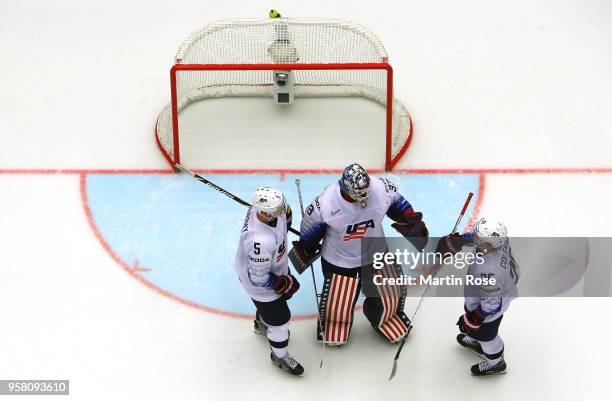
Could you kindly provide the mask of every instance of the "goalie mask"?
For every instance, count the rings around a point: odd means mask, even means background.
[[[481,218],[475,225],[473,229],[475,244],[484,251],[501,247],[507,239],[507,229],[502,223],[494,219],[486,218]]]
[[[285,198],[281,191],[271,187],[260,187],[254,192],[252,199],[252,204],[257,213],[268,221],[272,221],[282,215],[286,209],[286,203]]]
[[[341,178],[339,181],[341,191],[347,195],[350,198],[357,202],[361,207],[365,208],[367,205],[368,194],[370,185],[370,178],[366,170],[361,165],[354,163],[345,168]]]

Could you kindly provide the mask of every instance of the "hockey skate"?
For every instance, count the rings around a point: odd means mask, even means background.
[[[262,322],[261,318],[258,313],[256,313],[256,317],[254,321],[254,332],[255,334],[265,336],[267,333],[267,327],[263,321]]]
[[[481,346],[479,342],[475,341],[471,341],[469,342],[464,339],[468,336],[465,334],[458,334],[456,338],[457,342],[463,347],[483,359],[485,359],[484,351],[483,351]]]
[[[304,369],[301,364],[298,363],[291,355],[287,353],[284,358],[277,357],[272,351],[270,355],[271,359],[271,362],[275,365],[284,370],[294,375],[301,375],[304,373]]]
[[[495,375],[500,374],[505,374],[507,366],[503,358],[497,363],[492,364],[487,360],[474,365],[471,367],[471,371],[472,375],[477,376]]]

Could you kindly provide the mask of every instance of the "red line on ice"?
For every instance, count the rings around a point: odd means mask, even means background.
[[[130,266],[117,255],[106,241],[96,224],[89,206],[86,178],[87,174],[174,174],[173,169],[30,169],[0,168],[0,175],[55,175],[59,174],[70,175],[79,175],[81,200],[85,216],[92,231],[102,247],[117,264],[126,272],[144,285],[165,297],[190,307],[218,315],[244,319],[253,319],[253,315],[229,312],[197,304],[179,297],[158,287],[139,274],[139,270]],[[486,168],[476,169],[472,168],[418,169],[396,169],[394,173],[409,174],[479,174],[479,189],[473,212],[468,223],[468,227],[474,223],[479,213],[483,202],[486,185],[486,174],[493,174],[612,174],[612,167],[601,167],[591,168],[585,167],[583,168]],[[313,174],[340,173],[342,169],[202,169],[193,171],[203,174],[280,174],[283,178],[287,174]],[[299,320],[316,319],[318,314],[294,316],[292,320]],[[368,170],[374,174],[384,172],[381,170]]]

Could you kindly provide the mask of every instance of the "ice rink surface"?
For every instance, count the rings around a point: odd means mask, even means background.
[[[314,304],[309,276],[300,276],[304,287],[290,303],[295,312],[290,349],[307,371],[303,378],[292,378],[270,365],[266,341],[252,334],[248,299],[237,285],[231,267],[244,209],[186,176],[172,174],[154,142],[153,129],[157,114],[169,100],[169,67],[181,40],[210,21],[238,17],[264,17],[272,6],[291,17],[330,17],[354,21],[370,28],[384,43],[395,71],[395,95],[408,107],[414,122],[414,140],[392,178],[399,183],[401,192],[424,214],[431,231],[441,235],[451,224],[467,190],[478,194],[469,213],[500,216],[513,236],[611,236],[612,121],[612,3],[605,1],[536,1],[334,2],[181,2],[136,0],[131,2],[22,1],[6,4],[0,14],[1,85],[0,210],[0,309],[3,318],[0,339],[0,379],[69,379],[72,400],[309,400],[313,399],[388,400],[601,400],[607,398],[612,324],[610,298],[520,298],[513,303],[501,328],[509,374],[477,380],[467,373],[475,358],[457,347],[455,322],[462,309],[462,299],[426,298],[402,355],[396,379],[387,382],[396,348],[381,341],[358,311],[349,346],[327,350],[320,370],[321,348],[315,343]],[[266,115],[266,103],[246,104],[240,99],[222,99],[190,111],[193,131],[185,158],[188,165],[245,198],[259,184],[279,185],[298,211],[293,181],[299,175],[308,201],[336,177],[335,170],[354,160],[380,170],[384,160],[384,140],[374,131],[383,109],[355,99],[326,106],[306,101],[290,116]],[[409,298],[405,310],[411,315],[419,299]],[[309,174],[291,174],[296,169],[310,169]]]

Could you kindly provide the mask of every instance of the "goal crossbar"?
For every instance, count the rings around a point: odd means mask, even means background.
[[[275,97],[272,76],[276,71],[292,71],[295,75],[293,87],[295,98],[361,97],[377,102],[385,108],[385,168],[390,171],[399,161],[408,148],[412,138],[412,122],[408,111],[393,95],[393,68],[389,65],[386,50],[376,35],[360,25],[345,21],[329,20],[279,18],[272,20],[231,20],[214,22],[197,31],[184,41],[175,57],[175,63],[170,72],[171,88],[171,103],[162,110],[156,125],[156,139],[161,152],[172,166],[181,162],[179,114],[189,104],[207,99],[227,97]]]

